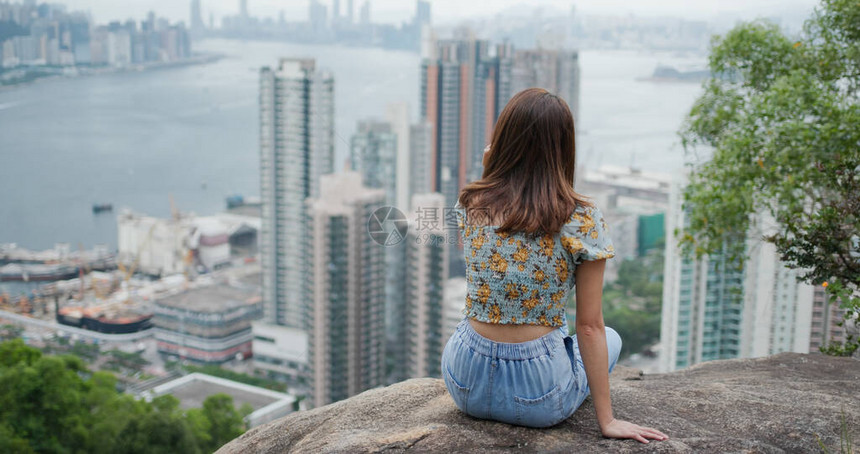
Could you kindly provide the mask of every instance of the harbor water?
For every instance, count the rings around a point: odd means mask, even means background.
[[[222,54],[226,57],[214,63],[161,70],[48,80],[0,90],[0,243],[13,242],[30,249],[46,249],[61,241],[87,248],[104,243],[112,250],[116,247],[116,215],[121,208],[163,217],[170,215],[169,195],[173,195],[178,209],[205,215],[224,210],[225,198],[231,194],[258,195],[258,76],[261,65],[275,66],[280,57],[316,57],[318,66],[330,70],[335,78],[337,168],[341,167],[357,120],[371,117],[382,118],[387,102],[409,101],[413,120],[417,120],[421,57],[414,53],[340,46],[218,40],[196,42],[195,50]],[[615,51],[582,51],[580,61],[582,72],[581,92],[579,163],[589,166],[608,164],[633,165],[648,170],[668,171],[680,169],[684,157],[675,132],[701,88],[698,83],[645,81],[659,64],[682,66],[704,62],[702,57]],[[94,215],[92,204],[111,203],[114,210]]]

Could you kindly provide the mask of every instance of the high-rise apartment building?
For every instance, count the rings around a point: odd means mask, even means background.
[[[444,288],[448,275],[448,234],[456,235],[456,231],[447,231],[444,223],[445,209],[443,196],[437,193],[413,195],[407,235],[402,243],[388,248],[401,257],[397,262],[403,265],[401,270],[396,270],[401,279],[396,282],[398,299],[393,307],[389,337],[389,356],[393,368],[389,381],[394,382],[416,377],[440,377],[441,353],[447,341],[444,300]]]
[[[515,94],[524,89],[532,87],[541,87],[563,98],[568,104],[574,116],[575,121],[579,119],[580,68],[577,50],[546,49],[535,49],[529,50],[517,49],[513,54],[511,72],[511,95]]]
[[[386,194],[386,203],[396,207],[404,213],[409,211],[412,195],[430,193],[430,125],[425,122],[410,124],[408,103],[393,103],[386,106],[386,121],[368,120],[360,121],[350,143],[350,168],[362,174],[362,181],[365,186],[384,189]]]
[[[320,195],[307,201],[307,242],[300,250],[306,257],[307,269],[302,296],[308,303],[305,321],[308,332],[309,362],[313,406],[319,406],[347,398],[365,390],[384,384],[385,374],[384,279],[385,267],[383,246],[375,242],[368,232],[368,220],[375,210],[384,204],[384,191],[362,186],[360,173],[347,171],[322,177]]]
[[[499,112],[512,94],[506,91],[506,84],[499,84],[508,77],[502,73],[506,68],[504,51],[502,57],[489,55],[489,42],[468,37],[462,39],[440,40],[432,46],[431,54],[422,62],[421,97],[421,118],[430,125],[430,175],[431,191],[443,193],[447,207],[453,207],[459,197],[459,192],[466,183],[479,177],[481,173],[481,159]],[[456,244],[452,244],[451,256],[451,271],[455,274],[464,274],[464,265]]]
[[[398,161],[398,145],[399,137],[394,133],[391,123],[368,120],[358,122],[357,132],[352,136],[350,143],[350,167],[361,174],[363,184],[370,188],[384,189],[385,194],[385,203],[395,207],[397,203]]]
[[[432,190],[431,173],[432,175],[431,167],[432,127],[427,121],[414,124],[409,127],[409,136],[408,147],[410,158],[410,163],[407,193],[412,195],[430,193]]]
[[[416,164],[413,151],[410,147],[411,133],[409,104],[405,102],[397,102],[386,105],[385,120],[391,127],[391,131],[396,137],[396,157],[395,170],[396,178],[394,182],[395,186],[395,198],[391,199],[392,205],[404,211],[408,208],[412,193],[410,180],[412,167]],[[424,149],[425,153],[429,150]]]
[[[321,175],[331,173],[333,169],[334,147],[334,82],[331,75],[317,69],[313,59],[282,59],[277,69],[262,68],[260,78],[260,142],[262,221],[260,236],[260,246],[263,275],[262,286],[265,322],[302,329],[302,285],[310,274],[302,261],[301,251],[306,247],[305,200],[310,197],[318,198]]]
[[[408,168],[405,174],[399,169],[404,164],[408,166],[408,153],[400,154],[404,128],[408,138],[408,117],[406,108],[399,112],[406,117],[395,118],[403,121],[398,123],[391,123],[376,121],[360,121],[356,133],[352,136],[350,146],[350,167],[359,172],[364,186],[383,190],[385,195],[382,205],[398,207],[401,211],[405,211],[404,207],[398,203],[398,191],[405,182],[403,177],[408,175]],[[394,320],[394,315],[403,300],[403,286],[405,263],[405,257],[396,245],[392,247],[384,247],[385,274],[385,315],[386,337],[391,345],[398,327]],[[390,111],[399,111],[398,106],[389,106]]]
[[[441,40],[435,43],[435,54],[422,62],[421,114],[423,119],[430,123],[432,130],[431,175],[432,189],[445,195],[447,203],[453,204],[460,189],[468,180],[471,169],[472,177],[476,173],[486,144],[499,113],[512,94],[499,89],[500,68],[499,57],[490,57],[488,41],[467,38],[465,39]]]
[[[361,173],[364,187],[383,189],[385,196],[384,205],[396,207],[412,219],[408,237],[399,243],[382,246],[385,263],[385,315],[387,354],[390,365],[386,382],[391,383],[413,377],[438,376],[439,355],[441,355],[439,310],[441,306],[441,282],[447,278],[448,264],[438,262],[447,259],[448,244],[444,239],[444,200],[441,194],[426,194],[429,190],[428,154],[429,150],[429,126],[425,123],[410,125],[408,106],[404,103],[390,104],[386,110],[387,122],[365,121],[359,123],[356,134],[351,138],[350,166]],[[420,213],[432,213],[433,219],[420,219]],[[418,190],[423,190],[423,194],[413,195]]]
[[[830,302],[829,296],[825,291],[823,287],[816,287],[813,296],[813,303],[810,332],[810,339],[809,352],[819,351],[819,347],[824,347],[828,345],[832,342],[840,343],[845,341],[846,335],[846,331],[845,327],[840,325],[844,320],[845,310],[837,305]]]
[[[748,257],[741,267],[727,253],[715,254],[698,259],[684,257],[678,247],[673,231],[684,227],[686,220],[682,204],[682,185],[676,182],[671,189],[665,229],[666,235],[661,336],[661,370],[668,371],[685,368],[697,363],[717,359],[759,357],[786,351],[810,352],[813,315],[814,288],[797,280],[798,272],[787,268],[780,260],[773,245],[761,240],[762,234],[758,229],[767,229],[767,218],[761,214],[758,218],[757,230],[738,240],[744,242]]]
[[[481,177],[483,151],[491,139],[496,120],[504,107],[515,93],[529,87],[541,87],[566,99],[577,120],[579,105],[579,74],[578,52],[558,49],[516,50],[509,44],[497,45],[491,55],[489,41],[474,39],[467,30],[459,38],[436,41],[429,45],[428,53],[422,63],[421,96],[421,116],[430,125],[430,191],[443,193],[447,207],[454,206],[460,191],[465,184]],[[451,251],[451,270],[454,275],[463,274],[463,263],[455,244]]]

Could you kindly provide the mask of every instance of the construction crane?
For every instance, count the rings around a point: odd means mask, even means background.
[[[181,216],[181,215],[177,208],[172,194],[167,195],[169,198],[171,213],[173,221],[179,221]]]
[[[194,259],[194,250],[190,245],[183,243],[183,245],[186,250],[181,252],[177,251],[177,257],[181,254],[183,266],[183,274],[185,277],[185,283],[182,288],[187,289],[192,278],[193,265]],[[172,194],[169,194],[170,207],[172,219],[176,230],[176,236],[179,237],[179,222],[181,219],[181,214],[176,205]]]
[[[90,263],[85,260],[85,252],[83,244],[79,242],[78,247],[80,255],[78,259],[79,277],[80,284],[78,301],[82,301],[84,297],[85,287],[84,282],[84,278],[91,273],[92,267]],[[103,296],[93,281],[91,275],[90,285],[96,298],[102,298]]]
[[[126,293],[126,297],[123,303],[128,304],[130,301],[130,296],[129,283],[130,279],[139,266],[141,256],[144,249],[147,246],[151,239],[154,231],[157,224],[153,223],[149,229],[146,236],[137,249],[134,260],[128,269],[119,259],[117,262],[118,267],[123,274],[122,278],[122,288]]]

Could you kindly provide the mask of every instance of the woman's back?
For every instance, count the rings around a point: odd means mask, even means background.
[[[464,243],[467,283],[468,287],[464,312],[468,318],[488,324],[517,325],[535,325],[558,328],[564,324],[565,308],[569,293],[575,284],[574,273],[576,266],[584,261],[600,260],[614,256],[614,250],[603,215],[597,207],[583,204],[577,207],[557,234],[498,233],[498,225],[483,225],[470,223],[464,209],[458,205],[459,225]]]
[[[608,376],[619,356],[622,343],[618,333],[603,324],[601,297],[605,260],[615,255],[601,211],[574,191],[575,155],[573,118],[565,101],[541,89],[527,89],[514,96],[500,115],[484,157],[482,178],[463,187],[457,206],[467,278],[464,318],[446,345],[440,362],[445,384],[458,407],[471,416],[533,427],[549,427],[569,417],[593,389],[598,422],[604,435],[646,441],[644,437],[666,439],[664,433],[614,419],[611,408]],[[576,281],[577,335],[569,336],[565,313],[568,296]]]

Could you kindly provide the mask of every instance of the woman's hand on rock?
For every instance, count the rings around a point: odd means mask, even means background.
[[[661,440],[659,441],[667,440],[668,436],[658,430],[652,428],[640,426],[626,421],[614,419],[601,429],[603,436],[609,438],[630,439],[634,439],[643,443],[649,443],[648,439]]]

